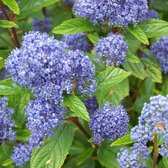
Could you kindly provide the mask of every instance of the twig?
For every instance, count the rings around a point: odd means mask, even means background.
[[[12,48],[14,48],[14,46],[13,46],[0,35],[0,39],[6,43],[6,44]]]
[[[142,80],[136,89],[134,93],[131,98],[132,102],[134,102],[139,93],[140,90],[145,80],[146,79]]]
[[[157,167],[158,153],[158,146],[157,137],[157,133],[155,133],[154,136],[154,155],[153,164],[153,168],[156,168]]]
[[[16,47],[19,47],[20,46],[19,43],[16,32],[15,28],[10,29],[12,30],[12,34],[14,35],[10,35],[11,39],[14,43]],[[7,13],[1,0],[0,1],[0,8],[2,11],[2,12],[6,19],[10,21],[10,19]],[[8,34],[10,34],[9,31]]]
[[[90,139],[91,138],[89,134],[86,129],[85,129],[79,121],[77,117],[71,117],[69,120],[73,122],[74,124],[75,122],[75,124],[81,131],[86,137]]]

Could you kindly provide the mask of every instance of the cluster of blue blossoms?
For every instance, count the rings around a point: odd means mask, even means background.
[[[150,151],[143,143],[135,143],[131,149],[131,151],[128,150],[123,148],[121,150],[119,154],[118,152],[118,158],[117,160],[121,168],[146,168],[145,163],[142,162],[147,159],[150,155],[151,152]]]
[[[115,1],[109,0],[76,0],[73,7],[73,10],[76,16],[80,17],[89,18],[91,22],[96,23],[94,24],[101,23],[108,23],[111,27],[116,26],[127,27],[129,23],[130,24],[137,24],[146,13],[148,13],[148,7],[147,0],[119,0]]]
[[[13,50],[7,60],[6,63],[7,70],[10,72],[11,76],[15,82],[21,86],[30,88],[35,96],[26,109],[27,122],[26,126],[32,133],[32,134],[28,142],[24,144],[19,144],[15,146],[14,151],[11,157],[14,163],[18,166],[23,164],[28,161],[31,153],[34,147],[38,147],[42,145],[43,140],[46,136],[50,136],[54,135],[51,129],[58,126],[62,120],[64,115],[67,111],[61,106],[63,99],[63,94],[65,93],[69,94],[73,91],[80,93],[84,96],[89,96],[95,91],[96,83],[94,78],[95,68],[85,53],[79,50],[74,51],[70,50],[66,44],[61,41],[55,40],[54,37],[50,37],[45,33],[36,32],[32,31],[24,36],[21,48]]]
[[[38,18],[34,18],[33,22],[32,23],[32,29],[33,31],[48,32],[52,29],[51,21],[52,21],[50,18],[46,17],[45,16],[44,20],[39,20]]]
[[[168,44],[168,36],[164,36],[166,37],[161,37],[160,40],[152,44],[151,49],[150,47],[152,54],[156,55],[157,58],[160,64],[161,70],[162,68],[163,73],[167,74],[168,72],[168,46],[167,48]]]
[[[156,134],[163,137],[164,142],[162,146],[159,149],[159,153],[163,156],[168,156],[168,96],[166,97],[159,95],[158,96],[154,96],[150,98],[150,103],[145,103],[141,113],[141,115],[138,120],[138,125],[131,129],[131,138],[137,142],[137,144],[142,144],[147,146],[147,142],[152,140],[154,139],[154,135]],[[118,154],[118,160],[120,164],[121,165],[128,164],[128,161],[130,165],[136,162],[140,163],[138,162],[140,161],[133,157],[131,158],[129,157],[125,160],[122,159],[127,157],[127,150],[122,150],[122,152]],[[149,153],[149,152],[146,146],[146,151],[143,151],[144,154]],[[137,155],[141,158],[142,158],[140,154],[140,153],[135,154]],[[134,154],[134,151],[132,147],[132,151]],[[138,149],[142,148],[137,146]],[[145,158],[141,160],[146,160]]]
[[[85,52],[89,51],[89,44],[86,38],[86,34],[82,33],[76,33],[78,34],[69,35],[65,35],[62,37],[62,41],[66,43],[68,46],[70,50],[78,50],[85,51]]]
[[[12,129],[15,127],[12,119],[13,111],[14,113],[13,109],[10,108],[6,105],[8,105],[7,100],[9,99],[5,98],[0,98],[0,141],[5,143],[6,140],[14,141],[15,139],[15,131]]]
[[[95,112],[91,117],[91,122],[90,120],[89,126],[93,133],[94,138],[93,139],[95,144],[99,144],[103,142],[106,139],[110,139],[108,140],[114,141],[118,138],[123,136],[128,130],[128,126],[129,118],[126,111],[123,106],[112,107],[108,104],[106,104],[101,108],[100,108],[97,110]]]
[[[118,66],[123,64],[124,63],[127,52],[128,46],[127,42],[124,41],[124,36],[123,36],[120,34],[114,34],[110,33],[107,37],[103,38],[101,38],[95,46],[94,49],[96,53],[100,58],[104,60],[107,65]]]

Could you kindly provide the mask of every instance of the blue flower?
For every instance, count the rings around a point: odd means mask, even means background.
[[[34,18],[33,22],[32,23],[32,29],[33,31],[48,32],[52,29],[51,21],[53,21],[49,18],[45,17],[44,20],[39,20],[38,18]]]
[[[7,140],[14,141],[15,139],[15,131],[13,130],[14,126],[15,128],[14,123],[12,119],[12,116],[14,112],[13,109],[9,108],[7,102],[8,99],[6,98],[0,98],[0,139],[3,143],[4,142]]]
[[[167,48],[168,44],[168,36],[164,36],[166,37],[161,37],[160,40],[152,44],[151,48],[151,52],[155,55],[156,55],[157,58],[160,64],[161,70],[162,68],[163,73],[167,74],[168,72],[168,46]]]
[[[129,119],[126,111],[123,106],[113,107],[112,108],[109,104],[105,104],[102,108],[100,108],[91,116],[91,120],[89,124],[89,126],[93,134],[94,143],[99,144],[106,139],[108,139],[112,141],[115,141],[117,138],[121,137],[126,133],[128,129],[128,125]]]
[[[129,24],[137,24],[142,16],[146,13],[148,12],[148,7],[147,0],[126,0],[128,1],[122,0],[113,1],[107,0],[76,0],[73,7],[73,10],[76,16],[80,17],[89,18],[91,22],[95,23],[95,24],[99,23],[103,23],[107,22],[111,27],[116,26],[126,27]]]
[[[76,49],[81,50],[86,52],[89,51],[89,44],[86,38],[86,35],[83,33],[76,33],[78,34],[69,35],[65,35],[62,37],[62,41],[66,43],[67,44],[69,49],[72,50],[78,50]]]
[[[128,47],[127,42],[124,41],[124,37],[122,35],[118,34],[114,34],[110,33],[107,37],[101,38],[95,46],[94,49],[97,55],[100,56],[101,59],[105,60],[105,63],[108,65],[114,65],[118,66],[124,63],[127,52]]]

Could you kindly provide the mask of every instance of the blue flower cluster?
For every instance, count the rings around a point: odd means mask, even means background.
[[[53,21],[49,18],[45,17],[44,20],[39,20],[38,18],[34,18],[33,22],[32,23],[32,29],[33,31],[48,32],[52,29],[51,21]]]
[[[125,168],[126,167],[134,168],[138,167],[142,167],[138,164],[140,164],[144,163],[142,161],[147,159],[150,155],[149,151],[147,147],[147,143],[148,141],[152,141],[154,137],[154,134],[156,134],[163,137],[164,142],[162,146],[159,149],[159,153],[163,156],[168,156],[168,96],[166,97],[159,95],[158,96],[154,96],[150,98],[150,102],[149,103],[145,103],[141,113],[141,115],[138,119],[138,125],[132,128],[131,131],[131,138],[136,141],[136,142],[132,148],[132,152],[128,152],[128,150],[122,149],[120,153],[118,155],[118,161],[121,167]],[[140,155],[142,154],[146,156],[145,157]],[[141,158],[141,162],[140,163],[139,158]],[[135,144],[137,144],[136,147],[135,146],[134,148]],[[143,165],[144,168],[146,166],[144,165]]]
[[[66,43],[68,46],[70,50],[81,50],[86,52],[89,51],[89,44],[86,38],[86,34],[82,33],[76,33],[78,34],[69,35],[65,35],[62,37],[62,41]]]
[[[131,149],[131,151],[130,151],[126,149],[122,148],[120,152],[118,153],[117,160],[121,168],[146,168],[146,166],[144,162],[143,161],[147,159],[150,155],[151,152],[150,151],[144,144],[140,143],[135,143]]]
[[[163,72],[163,73],[167,74],[168,72],[168,46],[167,48],[168,44],[168,36],[164,36],[166,37],[161,37],[160,40],[152,44],[151,48],[151,52],[155,55],[156,55],[157,58],[160,64],[161,68]]]
[[[103,142],[106,139],[110,139],[108,140],[114,141],[118,138],[123,136],[127,131],[128,129],[128,125],[129,119],[126,111],[123,106],[112,107],[108,104],[106,104],[101,108],[100,108],[91,116],[91,120],[89,124],[89,126],[93,133],[94,139],[93,137],[94,141],[95,144],[99,144]]]
[[[84,52],[78,50],[74,51],[67,51],[66,44],[60,41],[54,39],[54,37],[50,37],[45,33],[42,34],[38,32],[31,32],[23,37],[22,45],[20,49],[16,49],[12,51],[6,62],[6,66],[12,77],[15,82],[22,86],[27,86],[30,88],[37,98],[42,99],[48,101],[52,101],[53,104],[59,104],[62,100],[62,95],[64,92],[69,93],[73,90],[76,90],[84,95],[91,95],[95,91],[96,83],[94,78],[95,68],[89,59]]]
[[[145,103],[138,121],[139,121],[138,125],[131,129],[131,138],[137,141],[138,142],[146,143],[149,141],[153,140],[153,137],[154,133],[158,133],[157,134],[162,136],[166,134],[168,126],[168,97],[163,97],[165,96],[157,95],[159,96],[154,96],[150,98],[150,103]]]
[[[7,140],[14,141],[15,139],[15,131],[13,130],[14,126],[13,120],[12,119],[13,109],[12,109],[6,106],[8,105],[7,102],[8,99],[6,98],[0,98],[0,141],[5,142]]]
[[[107,65],[114,65],[118,66],[123,64],[124,63],[127,52],[128,46],[127,42],[124,41],[124,36],[123,36],[119,34],[114,34],[110,33],[107,37],[103,38],[101,38],[95,46],[94,49],[97,55],[104,60]]]
[[[35,96],[35,99],[31,100],[26,110],[27,122],[26,126],[32,133],[32,134],[28,142],[24,144],[19,144],[15,146],[13,153],[11,157],[13,161],[16,165],[20,166],[29,160],[30,155],[32,151],[35,147],[40,147],[45,137],[55,135],[52,131],[53,128],[58,127],[63,118],[66,111],[61,105],[63,98],[63,93],[69,94],[72,90],[85,96],[91,95],[95,90],[96,86],[96,82],[94,78],[95,68],[91,63],[89,59],[85,54],[85,53],[79,50],[73,51],[68,49],[67,45],[61,41],[55,40],[54,37],[49,37],[46,33],[34,32],[30,32],[24,36],[21,48],[13,50],[7,60],[6,66],[12,77],[15,82],[22,86],[30,88]]]
[[[147,0],[119,0],[115,1],[107,0],[76,0],[73,7],[73,10],[76,16],[80,17],[89,18],[91,22],[96,23],[94,24],[107,22],[111,27],[116,26],[126,27],[129,24],[137,24],[138,21],[139,23],[140,18],[148,12],[148,7]]]
[[[87,111],[88,111],[90,116],[94,114],[94,113],[98,108],[98,104],[97,100],[95,96],[94,96],[90,98],[89,99],[84,101],[85,107],[86,105]]]

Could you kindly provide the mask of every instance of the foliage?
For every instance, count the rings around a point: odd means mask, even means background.
[[[120,0],[116,2],[101,0],[16,0],[0,0],[0,119],[0,167],[15,168],[88,168],[127,168],[127,165],[137,167],[134,165],[158,168],[168,167],[168,94],[168,5],[167,0],[140,0],[128,0],[122,4]]]

